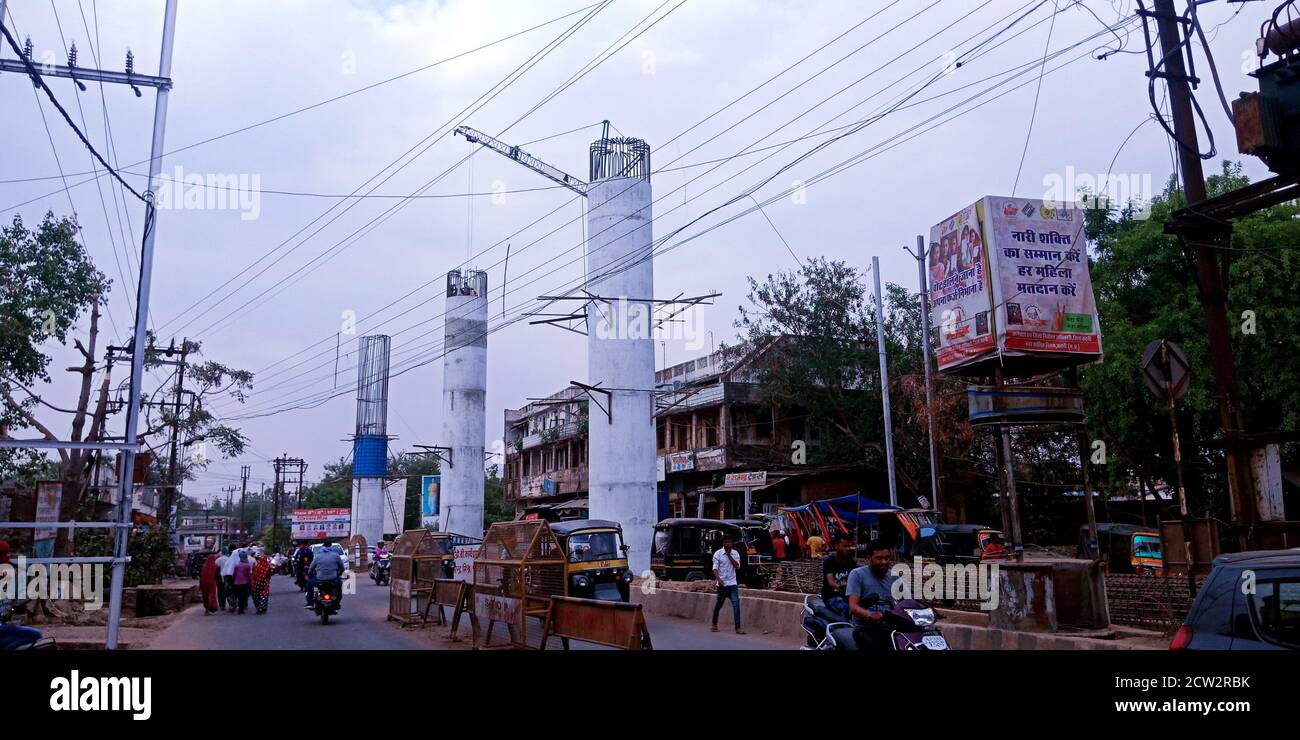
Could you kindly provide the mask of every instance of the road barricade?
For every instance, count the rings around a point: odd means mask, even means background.
[[[652,650],[650,634],[643,613],[641,604],[558,596],[553,595],[549,636],[560,637],[565,650],[569,649],[569,640],[577,640],[627,650]]]
[[[437,624],[442,626],[447,624],[444,608],[450,608],[454,611],[448,638],[454,641],[458,641],[457,633],[461,616],[471,609],[471,584],[455,579],[435,579],[430,597],[426,602],[421,623],[428,623],[430,610],[437,608]]]

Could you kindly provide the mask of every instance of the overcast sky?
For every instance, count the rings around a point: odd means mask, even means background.
[[[1100,21],[1077,4],[1015,0],[788,1],[776,0],[529,0],[180,0],[165,147],[173,151],[456,56],[449,61],[296,115],[168,155],[163,174],[240,177],[260,193],[233,208],[170,208],[160,211],[150,314],[159,336],[201,340],[204,357],[259,373],[248,404],[216,403],[229,417],[279,412],[235,421],[252,441],[247,456],[214,462],[185,492],[203,499],[238,481],[240,465],[252,465],[252,487],[274,479],[270,459],[284,453],[307,460],[309,481],[320,478],[323,464],[348,455],[354,426],[355,338],[379,332],[394,336],[389,418],[393,450],[440,443],[444,274],[467,263],[488,270],[494,323],[502,316],[503,259],[510,243],[506,318],[539,306],[531,299],[572,287],[582,279],[580,202],[575,194],[497,155],[476,148],[448,131],[461,121],[517,145],[578,178],[587,178],[587,148],[607,118],[619,133],[645,139],[653,149],[656,238],[754,188],[762,201],[863,152],[875,152],[854,167],[764,207],[737,219],[654,259],[657,297],[722,292],[722,299],[691,317],[692,337],[655,345],[657,366],[685,361],[737,336],[732,324],[746,293],[745,278],[796,268],[798,258],[826,255],[865,268],[879,254],[884,279],[916,289],[916,263],[901,249],[936,223],[985,194],[1043,198],[1054,183],[1080,184],[1107,172],[1159,189],[1172,170],[1169,139],[1150,116],[1142,35],[1139,26],[1075,46],[1133,11],[1130,0],[1088,0]],[[143,209],[105,176],[95,185],[90,155],[55,110],[21,74],[0,77],[0,218],[35,224],[46,211],[77,212],[91,257],[114,282],[106,330],[120,343],[129,335]],[[80,65],[120,69],[129,46],[139,73],[156,74],[163,0],[9,0],[6,27],[32,39],[37,57],[62,63],[64,42],[77,44]],[[487,446],[501,437],[503,413],[586,377],[585,339],[563,330],[517,322],[489,335]],[[153,91],[91,85],[79,97],[72,81],[50,78],[50,86],[95,145],[143,189],[154,104]],[[1257,29],[1272,5],[1217,3],[1199,9],[1228,99],[1256,87],[1247,75]],[[1207,83],[1198,93],[1221,156],[1243,160],[1214,89]],[[747,197],[688,227],[684,238],[754,207]],[[319,198],[359,193],[410,196],[444,173],[416,200]],[[66,406],[75,398],[68,380],[60,377],[46,395]],[[69,351],[54,346],[56,370],[69,364]],[[868,125],[826,132],[889,111]],[[1197,48],[1197,71],[1209,80],[1203,51]],[[1038,76],[1045,48],[1051,49],[1040,91]],[[586,69],[586,74],[549,101],[552,92]],[[944,111],[1005,80],[951,114]],[[1124,53],[1093,59],[1122,41]],[[1253,159],[1246,170],[1255,179],[1265,172]],[[105,105],[115,147],[105,141]],[[342,346],[335,379],[335,335]],[[827,146],[781,171],[824,141]],[[339,334],[354,315],[355,334]]]

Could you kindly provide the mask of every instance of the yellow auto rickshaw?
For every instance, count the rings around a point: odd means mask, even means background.
[[[623,541],[621,525],[615,521],[586,519],[564,521],[550,524],[551,530],[559,540],[566,555],[565,580],[565,595],[573,597],[629,602],[630,588],[634,577],[627,560],[627,546]]]

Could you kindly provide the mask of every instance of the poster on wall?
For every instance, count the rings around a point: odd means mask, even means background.
[[[1102,353],[1099,321],[1088,269],[1083,211],[1070,204],[1056,204],[1039,200],[988,196],[931,228],[929,271],[932,328],[939,334],[935,360],[940,372],[957,370],[1000,356],[1014,371],[1016,358],[1061,359],[1061,366],[1100,359]]]

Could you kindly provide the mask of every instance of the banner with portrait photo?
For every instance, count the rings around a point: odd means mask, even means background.
[[[953,215],[931,229],[928,273],[931,325],[938,335],[936,361],[939,371],[950,370],[974,363],[997,354],[996,338],[990,317],[992,296],[982,200]]]

